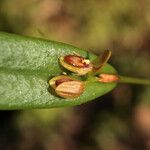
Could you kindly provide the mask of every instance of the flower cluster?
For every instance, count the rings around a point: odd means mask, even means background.
[[[89,73],[94,75],[96,73],[94,72],[99,72],[102,67],[106,64],[109,59],[111,55],[111,51],[107,50],[107,52],[106,50],[100,59],[99,57],[98,64],[94,64],[94,61],[93,64],[90,60],[83,57],[79,55],[73,54],[75,55],[67,55],[63,57],[60,57],[59,60],[60,63],[63,67],[79,76],[83,76]],[[83,81],[79,80],[76,79],[66,75],[61,75],[51,79],[49,82],[50,85],[60,97],[67,98],[74,98],[78,97],[83,93],[84,89],[85,86]],[[115,82],[119,80],[119,77],[116,75],[111,74],[107,74],[101,73],[98,77],[94,77],[96,78],[98,82],[102,82],[106,83],[111,82]]]

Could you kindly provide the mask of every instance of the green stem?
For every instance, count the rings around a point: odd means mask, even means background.
[[[118,82],[125,83],[138,84],[150,85],[150,80],[149,79],[145,79],[135,78],[131,77],[119,76],[120,77],[120,81]]]

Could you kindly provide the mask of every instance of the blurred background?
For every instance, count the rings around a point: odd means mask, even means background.
[[[95,53],[100,54],[107,49],[112,50],[113,55],[109,62],[118,70],[119,74],[136,77],[146,78],[150,78],[150,0],[88,0],[84,1],[78,0],[6,0],[0,0],[0,31],[3,31],[17,34],[43,38],[68,43]],[[93,101],[83,105],[69,108],[50,109],[15,111],[0,111],[0,149],[5,150],[81,150],[150,150],[150,86],[133,85],[125,84],[121,84],[111,92]]]

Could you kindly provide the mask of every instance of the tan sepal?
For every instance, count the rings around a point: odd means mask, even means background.
[[[83,93],[84,89],[84,85],[82,81],[67,81],[69,82],[64,82],[57,86],[55,90],[57,94],[61,97],[66,98],[74,98],[78,97]]]
[[[107,63],[111,56],[111,51],[109,50],[105,50],[101,57],[96,59],[95,62],[93,62],[94,65],[93,70],[96,71],[100,70],[103,66]]]

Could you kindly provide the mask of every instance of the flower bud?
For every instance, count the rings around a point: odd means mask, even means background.
[[[117,82],[119,79],[119,77],[113,74],[100,74],[98,80],[98,81],[106,83],[113,82]]]

